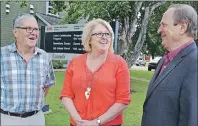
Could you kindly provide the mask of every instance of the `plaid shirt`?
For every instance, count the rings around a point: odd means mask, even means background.
[[[1,55],[0,59],[1,63],[1,107],[4,111],[15,112],[27,112],[37,110],[41,110],[44,104],[45,90],[45,88],[49,87],[55,84],[55,78],[52,63],[50,58],[45,51],[42,50],[36,47],[35,49],[35,53],[31,58],[28,63],[27,63],[21,55],[17,51],[15,43],[12,44],[7,46],[1,47]]]

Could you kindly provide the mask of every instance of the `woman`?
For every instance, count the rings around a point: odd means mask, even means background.
[[[63,88],[61,94],[60,98],[66,109],[69,113],[71,117],[70,120],[71,126],[94,126],[100,125],[109,126],[114,125],[119,126],[123,123],[122,116],[122,111],[126,109],[128,104],[130,103],[130,76],[128,68],[126,63],[124,59],[119,56],[114,54],[113,47],[114,34],[112,29],[110,25],[105,21],[101,19],[96,19],[87,23],[84,28],[82,36],[82,42],[85,49],[88,53],[73,58],[68,67],[66,71]]]

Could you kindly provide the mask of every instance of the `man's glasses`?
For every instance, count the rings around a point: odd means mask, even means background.
[[[101,32],[97,33],[93,33],[92,36],[96,35],[97,37],[102,38],[104,36],[108,38],[110,38],[112,36],[111,33],[104,33]]]
[[[39,32],[39,28],[26,27],[15,27],[21,29],[26,29],[26,32],[31,33],[34,31]]]

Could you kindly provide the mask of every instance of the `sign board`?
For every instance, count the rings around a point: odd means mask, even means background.
[[[42,46],[45,51],[49,53],[67,53],[80,54],[85,53],[85,51],[82,44],[81,39],[82,33],[82,29],[84,26],[85,25],[75,24],[66,24],[68,25],[63,25],[45,26],[44,29],[44,35],[41,36],[44,36],[44,40],[42,44],[43,44]]]

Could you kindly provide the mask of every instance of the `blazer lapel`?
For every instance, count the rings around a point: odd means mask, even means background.
[[[153,76],[155,76],[151,82],[147,94],[145,102],[145,104],[148,98],[149,98],[152,93],[157,87],[160,83],[162,81],[163,81],[168,74],[184,59],[182,58],[189,54],[192,50],[197,48],[195,43],[193,43],[191,44],[180,52],[167,66],[165,70],[160,74],[159,75],[159,71],[162,69],[160,69],[163,63],[158,67],[158,71],[156,71],[155,75]],[[158,75],[157,79],[156,77],[156,75]],[[155,77],[156,79],[154,79]]]
[[[148,98],[149,96],[152,92],[160,83],[175,67],[182,61],[182,58],[180,57],[178,57],[176,58],[171,62],[167,65],[166,69],[164,69],[164,70],[158,77],[153,84],[150,91],[150,94],[148,94]]]
[[[158,76],[161,70],[161,68],[164,62],[164,58],[162,58],[159,63],[156,70],[155,71],[155,72],[151,81],[150,82],[147,93],[147,97],[150,92],[151,90],[151,88],[154,82]]]

